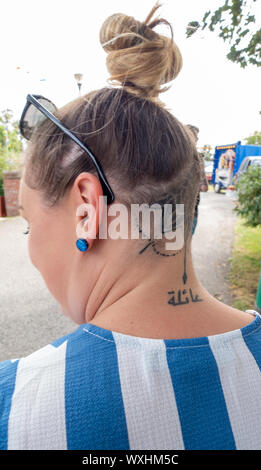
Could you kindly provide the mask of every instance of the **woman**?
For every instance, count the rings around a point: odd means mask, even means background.
[[[167,20],[153,20],[156,5],[143,23],[122,14],[113,15],[106,20],[100,31],[100,40],[107,54],[107,64],[114,87],[107,87],[81,97],[54,113],[58,121],[50,115],[36,127],[36,112],[44,118],[40,102],[47,108],[47,101],[31,97],[21,119],[21,131],[32,140],[27,148],[20,194],[21,215],[28,221],[30,259],[43,277],[50,291],[60,304],[64,313],[80,326],[72,333],[20,360],[6,361],[0,365],[1,422],[0,441],[2,449],[208,449],[261,448],[260,401],[253,399],[260,390],[260,317],[253,311],[243,312],[223,304],[209,294],[196,277],[191,258],[191,230],[200,176],[198,156],[195,147],[184,126],[168,112],[158,98],[162,85],[174,79],[181,69],[182,59],[178,48],[173,40],[154,31],[155,26]],[[167,247],[167,233],[162,239],[145,232],[146,238],[100,236],[98,219],[108,222],[106,235],[117,223],[117,212],[112,210],[118,202],[129,212],[132,204],[173,204],[172,229],[181,228],[176,204],[184,204],[184,244]],[[138,233],[143,234],[143,225],[136,219]],[[107,195],[107,204],[99,202],[102,195]],[[76,142],[68,129],[81,141]]]

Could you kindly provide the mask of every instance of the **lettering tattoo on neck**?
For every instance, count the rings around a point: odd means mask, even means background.
[[[188,294],[188,293],[187,289],[179,289],[177,292],[173,291],[169,291],[168,294],[172,297],[168,300],[168,304],[169,304],[175,307],[176,306],[187,304],[191,302],[195,303],[196,302],[200,302],[204,300],[202,298],[201,300],[197,294],[194,296],[190,287],[189,289],[189,295],[185,295]]]

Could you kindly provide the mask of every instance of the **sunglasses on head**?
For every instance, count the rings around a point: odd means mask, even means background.
[[[114,194],[104,174],[101,166],[97,159],[86,145],[85,145],[68,129],[52,114],[58,109],[50,100],[39,95],[34,95],[28,94],[26,104],[21,116],[19,124],[20,131],[22,135],[26,140],[30,140],[31,137],[34,130],[45,118],[49,119],[70,138],[85,151],[92,161],[98,173],[99,178],[103,191],[104,196],[107,196],[107,205],[111,204],[114,200]]]

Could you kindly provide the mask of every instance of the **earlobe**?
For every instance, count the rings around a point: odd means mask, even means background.
[[[82,239],[77,239],[76,244],[77,247],[79,251],[84,252],[88,250],[89,246],[88,242],[86,241],[88,240]]]

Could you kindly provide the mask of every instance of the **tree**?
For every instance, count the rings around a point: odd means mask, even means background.
[[[206,144],[199,149],[200,153],[204,155],[204,160],[207,161],[213,161],[213,154],[211,145],[207,144]]]
[[[254,134],[244,139],[246,143],[246,144],[253,145],[261,145],[261,132],[257,131],[255,131]]]
[[[257,30],[255,16],[253,12],[254,5],[258,0],[226,0],[224,4],[214,11],[207,11],[201,21],[191,21],[187,26],[186,34],[189,39],[196,31],[207,28],[212,32],[218,29],[219,35],[224,41],[229,41],[231,46],[227,58],[233,62],[238,63],[243,68],[249,64],[253,64],[257,66],[261,66],[261,28]]]
[[[11,152],[17,153],[22,151],[23,146],[22,142],[22,138],[20,134],[18,122],[13,119],[13,112],[9,109],[5,109],[0,114],[0,153],[5,153],[6,151]]]
[[[0,114],[0,195],[3,195],[3,188],[2,177],[3,171],[6,171],[20,168],[20,155],[22,151],[23,147],[22,138],[20,134],[18,122],[13,119],[13,112],[9,109],[5,109]]]
[[[255,227],[261,225],[261,167],[257,165],[252,165],[247,169],[246,173],[242,175],[239,181],[235,186],[238,196],[238,204],[234,209],[237,213],[245,218],[245,224],[248,226]]]

